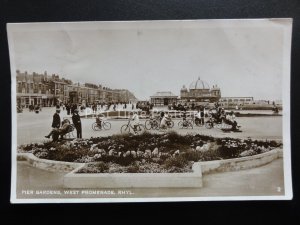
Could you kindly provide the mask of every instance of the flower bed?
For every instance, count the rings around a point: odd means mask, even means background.
[[[53,142],[37,143],[19,146],[18,151],[32,153],[39,158],[60,161],[87,163],[85,167],[81,168],[78,172],[83,173],[179,173],[191,172],[193,163],[199,161],[209,161],[242,157],[254,155],[269,151],[283,144],[273,141],[260,141],[248,139],[244,140],[229,138],[216,138],[208,136],[198,135],[180,135],[174,132],[170,132],[163,135],[146,133],[138,136],[122,135],[116,135],[109,137],[99,137],[87,139],[69,141]]]

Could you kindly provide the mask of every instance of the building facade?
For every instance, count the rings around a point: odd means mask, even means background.
[[[221,93],[220,89],[217,85],[213,85],[211,89],[207,82],[202,80],[199,77],[198,79],[190,84],[189,89],[187,89],[185,85],[182,88],[180,92],[180,98],[182,102],[214,102],[218,101],[221,97]]]
[[[50,77],[48,76],[46,72],[43,74],[36,74],[38,73],[28,74],[25,70],[24,74],[17,70],[16,73],[17,73],[16,78],[17,100],[17,104],[21,106],[38,105],[50,105],[54,104],[54,92],[53,85],[52,85]]]
[[[174,104],[178,103],[177,102],[178,96],[169,91],[165,91],[167,92],[157,92],[151,96],[150,97],[150,103],[154,105],[155,106],[166,106]]]
[[[226,106],[246,105],[253,104],[254,102],[254,98],[252,97],[222,97],[219,101],[221,105]]]
[[[82,84],[74,83],[70,80],[64,79],[54,74],[50,76],[46,72],[43,74],[39,74],[35,73],[29,74],[26,71],[22,73],[18,70],[16,72],[17,104],[20,106],[27,107],[30,105],[53,106],[57,104],[64,103],[89,104],[98,103],[109,103],[125,102],[136,101],[136,98],[133,93],[126,89],[112,89],[99,85],[88,83]]]

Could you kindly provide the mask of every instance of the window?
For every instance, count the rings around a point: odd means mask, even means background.
[[[21,93],[22,91],[22,83],[18,83],[18,93]]]

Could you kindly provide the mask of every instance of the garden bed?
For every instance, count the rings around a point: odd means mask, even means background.
[[[180,135],[174,132],[170,132],[162,135],[146,133],[138,136],[122,135],[116,135],[109,137],[99,137],[80,140],[53,142],[36,143],[19,146],[18,153],[31,153],[40,158],[50,160],[80,163],[85,163],[85,166],[80,168],[77,172],[82,173],[148,173],[191,173],[194,162],[219,160],[237,158],[255,155],[267,152],[282,145],[280,142],[267,140],[263,141],[254,140],[250,139],[216,138],[209,136],[197,135]]]

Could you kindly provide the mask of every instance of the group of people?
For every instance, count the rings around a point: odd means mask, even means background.
[[[224,109],[225,108],[222,108],[217,104],[216,103],[214,111],[213,109],[209,109],[207,112],[204,107],[200,107],[194,115],[194,119],[196,124],[199,123],[200,125],[204,125],[206,115],[209,119],[209,121],[217,123],[221,123],[223,122],[232,126],[231,130],[237,130],[238,126],[235,115],[233,111],[226,113]],[[186,111],[183,111],[182,114],[183,124],[186,125],[187,125],[187,118]]]
[[[95,111],[99,110],[99,109],[108,111],[108,110],[112,109],[113,111],[117,111],[116,110],[121,108],[123,109],[127,109],[128,105],[132,103],[130,102],[110,102],[106,103],[96,103],[89,105],[87,105],[87,107],[91,107],[93,111]],[[131,105],[132,109],[134,109],[134,104]]]
[[[217,123],[221,123],[223,122],[232,126],[231,130],[235,131],[236,129],[237,131],[238,126],[235,115],[233,111],[231,111],[228,113],[225,112],[224,108],[219,107],[215,109],[217,111],[214,113],[211,108],[208,112],[208,117],[212,120]]]
[[[42,109],[42,107],[38,104],[34,105],[32,104],[28,106],[29,112],[34,112],[39,113]]]
[[[62,139],[64,135],[68,133],[70,129],[71,122],[68,118],[61,121],[60,114],[60,108],[56,108],[56,112],[53,116],[52,125],[52,129],[49,134],[44,137],[49,138],[52,136],[53,141],[57,141],[59,137]],[[207,113],[207,115],[211,121],[218,123],[222,123],[223,122],[232,126],[232,130],[236,130],[238,126],[235,116],[233,111],[226,113],[224,108],[217,107],[214,111],[211,108]],[[81,119],[79,114],[79,110],[74,105],[70,107],[70,111],[73,107],[72,114],[72,122],[77,132],[77,138],[82,138],[82,130]],[[159,120],[160,122],[159,127],[163,129],[163,128],[167,128],[172,119],[171,115],[167,112],[161,111],[159,115]],[[199,122],[200,124],[204,125],[205,111],[205,107],[198,109],[195,115],[195,122]],[[135,133],[137,128],[140,123],[140,119],[138,113],[135,111],[130,119]],[[104,118],[100,115],[96,117],[96,121],[100,129],[102,129],[102,125]],[[187,121],[187,116],[184,110],[182,117],[183,121]],[[66,108],[68,116],[69,114],[69,108]]]
[[[72,114],[73,115],[76,109],[77,111],[78,109],[78,108],[77,104],[72,104],[66,103],[68,104],[63,105],[63,111],[65,108],[67,112],[67,116],[68,115]],[[61,107],[56,107],[59,108]]]
[[[64,136],[65,135],[69,132],[71,127],[71,123],[69,119],[67,118],[62,121],[61,122],[60,113],[60,109],[58,108],[57,107],[56,111],[53,116],[52,125],[52,129],[49,134],[44,137],[48,138],[52,137],[53,141],[57,141],[59,138],[59,136],[62,140]],[[81,119],[79,113],[79,111],[76,107],[73,112],[72,119],[71,117],[74,126],[77,132],[77,138],[82,138],[82,130]]]
[[[164,129],[166,129],[169,125],[172,119],[171,115],[162,111],[161,110],[159,117],[159,122],[160,120],[159,127],[159,128]],[[138,113],[135,111],[133,115],[130,120],[131,120],[131,124],[132,122],[134,132],[136,133],[138,126],[140,123],[140,121]],[[152,119],[156,120],[157,119],[152,116],[149,118]]]

